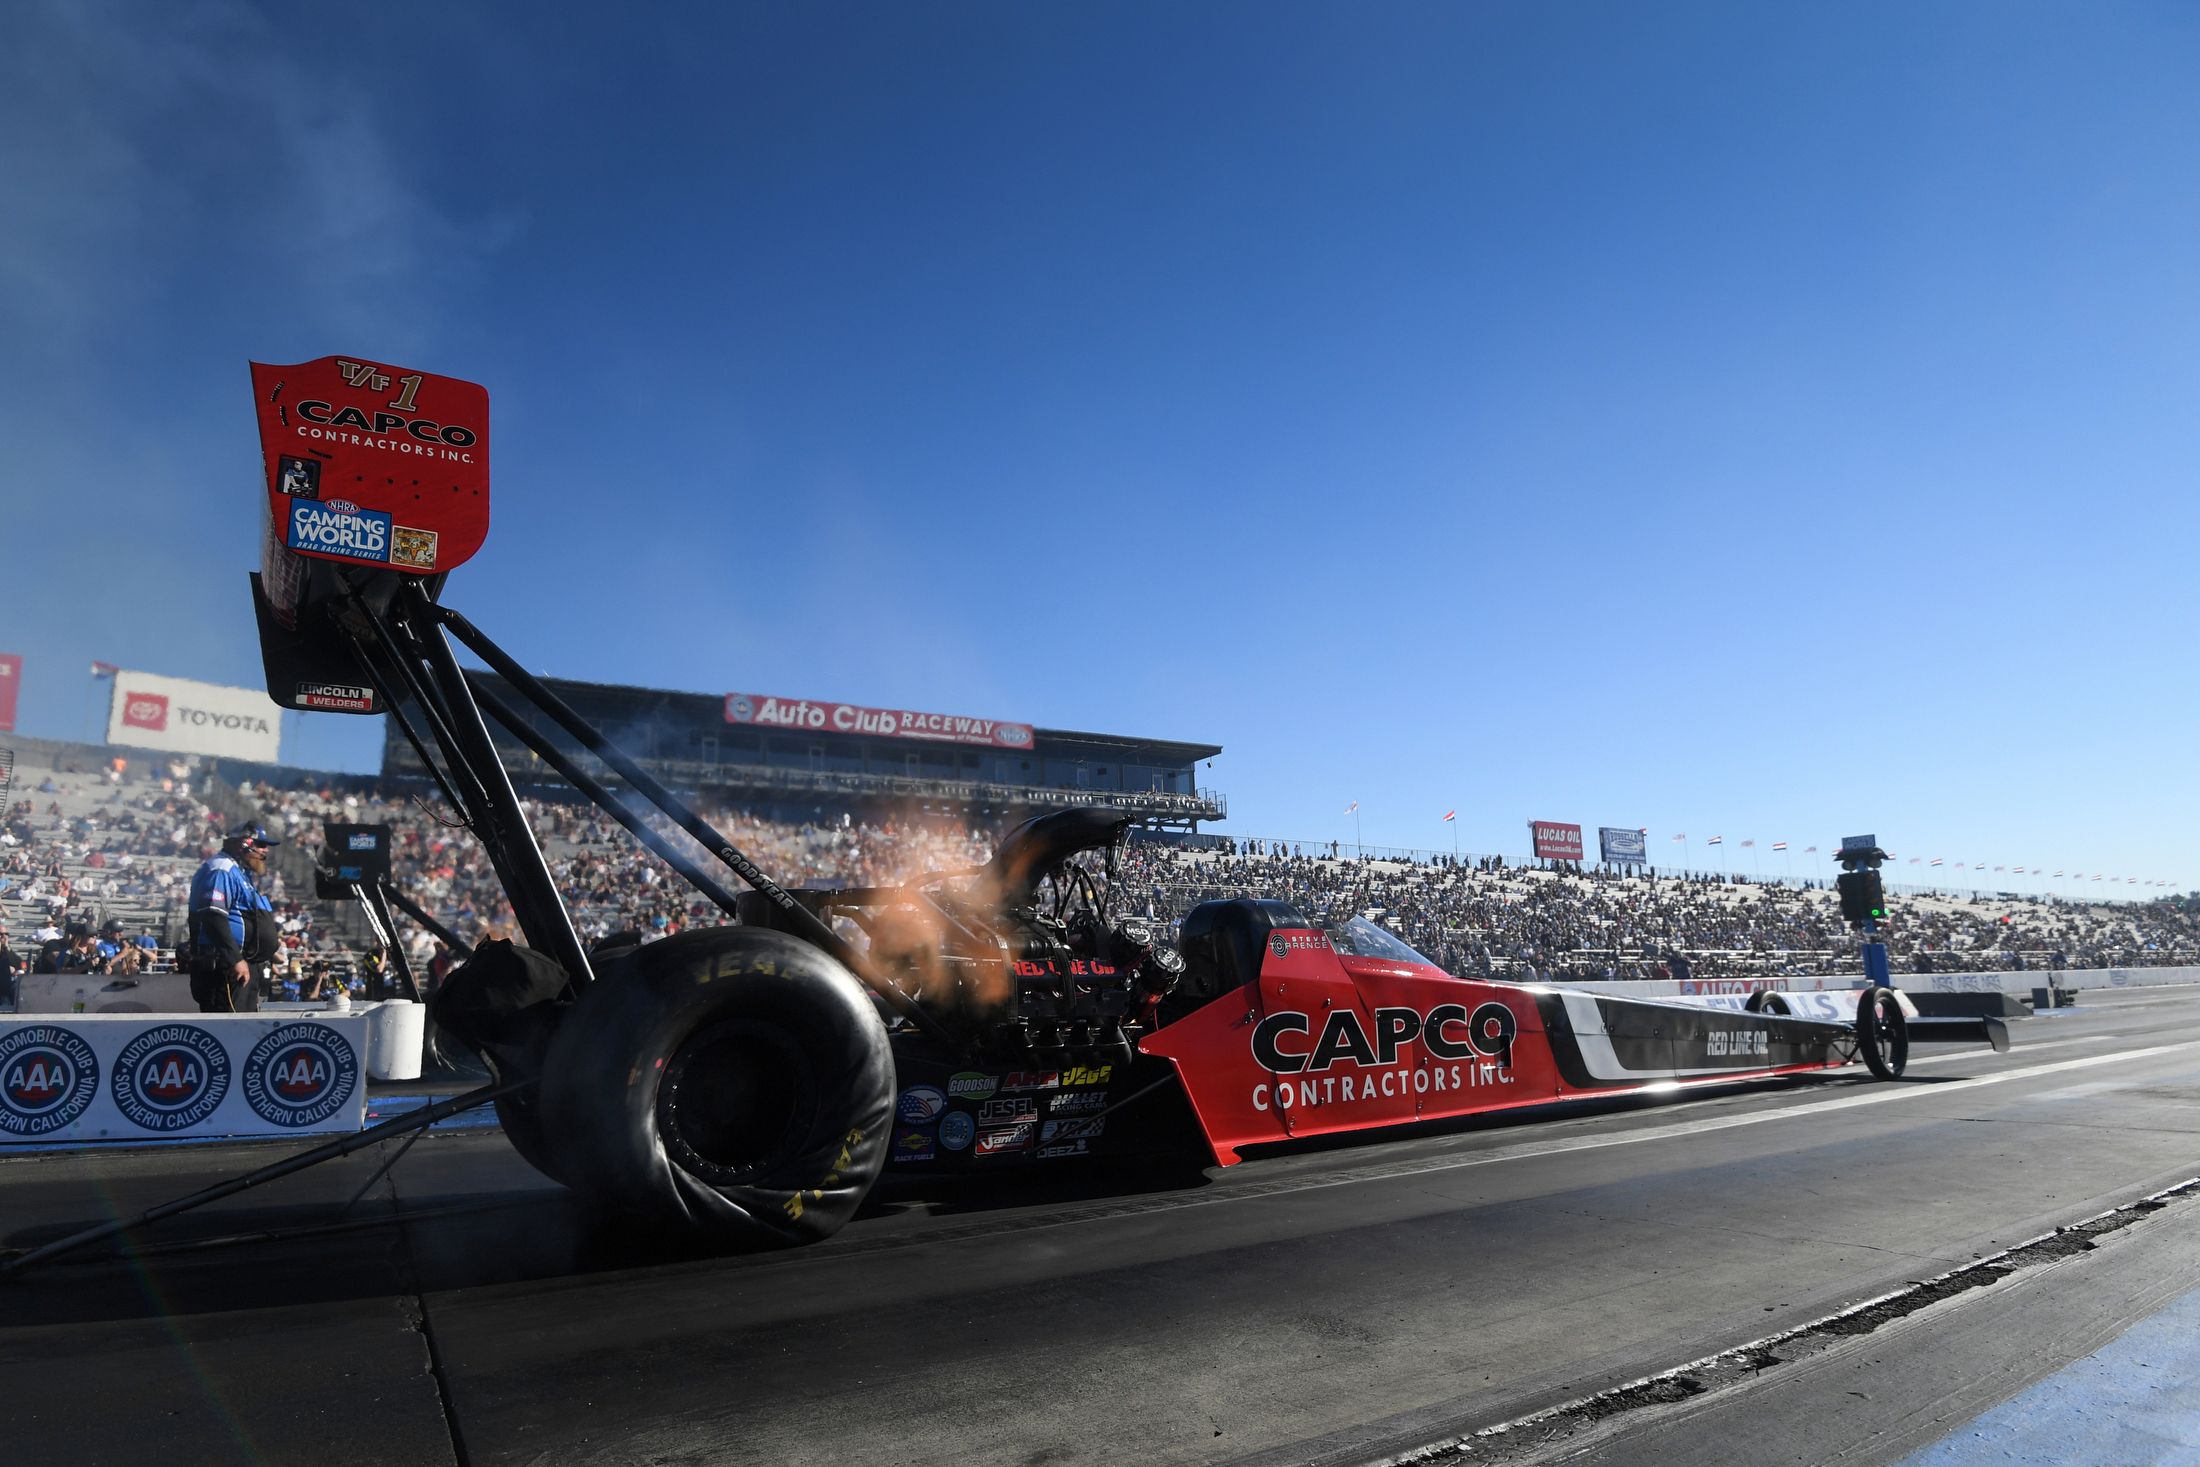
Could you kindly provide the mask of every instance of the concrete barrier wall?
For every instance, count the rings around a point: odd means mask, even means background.
[[[2166,966],[2162,967],[2059,971],[2033,970],[1938,974],[1894,974],[1894,986],[1910,992],[1971,993],[2004,993],[2021,998],[2048,984],[2079,990],[2200,984],[2200,966]],[[1793,993],[1847,993],[1864,985],[1862,974],[1811,977],[1672,980],[1637,980],[1561,985],[1586,991],[1634,996],[1695,998],[1749,994],[1760,990]]]

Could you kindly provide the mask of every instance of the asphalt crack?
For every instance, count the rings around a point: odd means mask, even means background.
[[[1378,1459],[1376,1467],[1437,1467],[1459,1461],[1508,1467],[1529,1463],[1551,1448],[1630,1413],[1679,1403],[1758,1378],[1762,1373],[1822,1352],[1845,1340],[1863,1336],[1964,1293],[1991,1286],[2018,1273],[2094,1250],[2100,1238],[2128,1227],[2176,1203],[2200,1197],[2200,1176],[1932,1278],[1925,1279],[1800,1326],[1606,1391],[1504,1423],[1457,1435]]]

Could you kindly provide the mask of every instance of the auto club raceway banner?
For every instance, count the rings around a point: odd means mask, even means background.
[[[267,763],[279,762],[281,710],[262,690],[223,686],[123,669],[115,673],[106,742],[177,753],[201,754]]]
[[[193,1017],[73,1015],[0,1023],[0,1148],[221,1137],[299,1136],[356,1132],[365,1124],[364,1014]]]

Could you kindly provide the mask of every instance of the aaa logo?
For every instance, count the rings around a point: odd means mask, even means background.
[[[131,1040],[116,1057],[111,1093],[117,1106],[131,1123],[148,1131],[171,1132],[187,1129],[205,1121],[218,1109],[230,1085],[230,1064],[226,1049],[215,1035],[198,1026],[178,1024],[149,1029]]]
[[[89,1045],[73,1031],[52,1026],[30,1025],[0,1036],[0,1132],[19,1137],[46,1136],[69,1126],[83,1115],[97,1093],[98,1063]]]
[[[325,1024],[305,1023],[282,1026],[265,1036],[253,1047],[244,1064],[243,1094],[252,1111],[273,1125],[288,1128],[314,1127],[329,1119],[351,1099],[358,1085],[358,1062],[352,1045],[339,1031]]]

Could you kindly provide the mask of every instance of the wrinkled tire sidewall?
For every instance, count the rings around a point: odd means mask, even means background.
[[[734,927],[664,939],[605,969],[562,1024],[547,1063],[543,1097],[547,1128],[558,1137],[567,1183],[617,1208],[731,1244],[771,1246],[813,1242],[835,1232],[852,1215],[884,1166],[892,1116],[895,1072],[886,1033],[868,993],[830,957],[794,938],[761,929]],[[737,1014],[774,1019],[819,1036],[804,1045],[816,1064],[816,1113],[794,1158],[772,1176],[750,1185],[717,1187],[682,1169],[666,1150],[655,1108],[665,1066],[684,1041],[705,1025]]]

